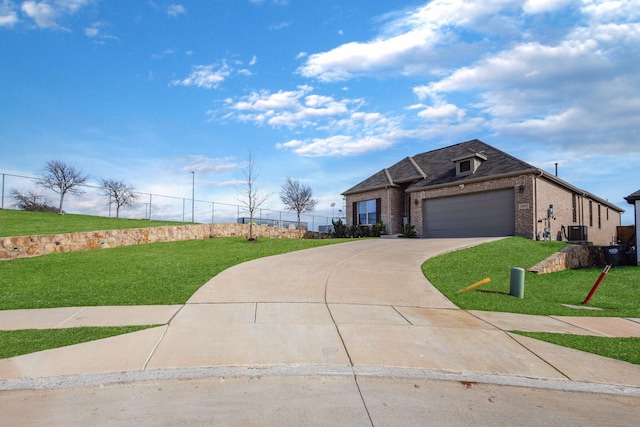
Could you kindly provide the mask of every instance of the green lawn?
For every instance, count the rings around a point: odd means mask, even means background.
[[[38,351],[91,341],[95,340],[132,332],[152,327],[154,325],[146,326],[106,327],[90,327],[44,330],[34,330],[0,331],[0,358],[7,358]]]
[[[262,257],[346,241],[338,239],[273,239],[261,238],[256,244],[238,237],[149,244],[70,253],[54,253],[39,257],[18,259],[0,262],[0,310],[76,306],[127,305],[159,305],[182,304],[199,288],[218,273],[238,263]]]
[[[518,334],[564,346],[603,356],[621,360],[636,364],[640,364],[640,338],[613,338],[551,333],[512,331]]]
[[[540,242],[514,237],[442,255],[424,262],[422,269],[429,281],[454,303],[463,309],[546,315],[629,317],[640,318],[640,299],[637,294],[640,289],[640,267],[621,267],[611,269],[590,301],[589,306],[604,309],[596,311],[569,308],[560,304],[580,306],[602,272],[601,268],[570,270],[542,275],[525,272],[524,299],[509,296],[511,267],[518,267],[526,269],[565,246],[558,242]],[[640,364],[640,338],[611,338],[562,334],[521,332],[515,331],[520,334],[557,344],[633,363]],[[491,282],[468,292],[458,294],[457,291],[488,277]]]
[[[56,213],[34,212],[15,210],[0,210],[0,237],[66,233],[88,231],[122,229],[152,227],[170,225],[180,225],[185,223],[165,221],[151,221],[140,219],[120,219],[95,216],[68,214],[61,215]]]
[[[542,275],[525,272],[524,299],[509,296],[511,267],[518,267],[527,269],[564,246],[561,242],[538,242],[517,237],[514,237],[442,255],[424,262],[422,269],[428,280],[454,303],[464,309],[546,315],[598,316],[623,317],[640,317],[640,299],[637,294],[640,289],[640,267],[628,267],[612,268],[589,303],[589,307],[599,307],[602,311],[581,310],[568,308],[560,304],[567,304],[580,306],[602,272],[602,268],[577,269]],[[490,278],[492,282],[460,295],[455,292],[485,278]]]

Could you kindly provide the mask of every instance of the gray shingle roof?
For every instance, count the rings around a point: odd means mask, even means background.
[[[393,182],[388,181],[384,170],[379,172],[344,192],[343,194],[350,194],[382,188],[388,185],[395,185],[412,182],[407,191],[411,191],[431,186],[465,181],[471,179],[485,178],[489,179],[493,176],[516,172],[533,170],[535,167],[481,141],[476,139],[416,155],[411,158],[406,158],[387,169]],[[471,155],[475,153],[480,153],[488,158],[482,163],[474,174],[461,177],[456,177],[456,167],[453,159]]]
[[[637,200],[640,200],[640,190],[639,190],[635,192],[624,198],[630,204],[635,204],[633,203]]]

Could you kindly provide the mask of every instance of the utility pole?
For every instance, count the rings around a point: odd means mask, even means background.
[[[195,173],[196,172],[192,171],[192,215],[191,222],[194,223],[195,202]]]

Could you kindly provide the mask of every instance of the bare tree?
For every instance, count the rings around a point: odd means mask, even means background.
[[[258,176],[251,152],[250,152],[246,168],[243,171],[245,178],[246,185],[242,191],[240,191],[242,197],[240,201],[246,208],[249,213],[249,240],[251,241],[255,240],[253,236],[254,215],[255,211],[271,197],[271,194],[263,192],[260,187],[256,182]]]
[[[53,206],[45,196],[32,190],[22,193],[15,189],[11,191],[11,195],[15,202],[16,207],[22,210],[28,211],[49,212],[59,212],[57,208]]]
[[[116,207],[116,218],[119,218],[119,209],[122,207],[133,206],[138,197],[133,186],[125,184],[124,182],[111,179],[101,179],[103,194],[107,197],[109,197],[110,204],[114,203]]]
[[[73,166],[57,160],[53,160],[47,162],[38,181],[39,185],[60,194],[59,212],[62,213],[63,202],[66,194],[77,195],[81,195],[85,193],[80,187],[90,178],[83,174],[82,170],[78,169]]]
[[[301,227],[301,213],[310,212],[314,209],[318,202],[318,200],[312,198],[312,191],[310,187],[293,180],[291,178],[287,178],[284,184],[282,185],[280,195],[281,200],[290,211],[294,211],[297,213],[298,229]]]

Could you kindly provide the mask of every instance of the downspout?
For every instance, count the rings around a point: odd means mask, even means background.
[[[388,213],[387,230],[387,234],[391,234],[391,223],[390,196],[390,189],[388,185],[387,187],[387,209]]]
[[[391,227],[391,222],[390,201],[390,187],[393,183],[393,180],[387,168],[385,168],[384,171],[387,178],[387,182],[389,182],[384,186],[387,190],[387,227]],[[387,229],[387,233],[391,232],[389,231],[391,230]]]
[[[534,239],[537,239],[538,235],[538,199],[537,182],[537,178],[543,175],[543,171],[539,170],[537,174],[538,175],[534,175],[534,217],[533,217],[535,228]]]

